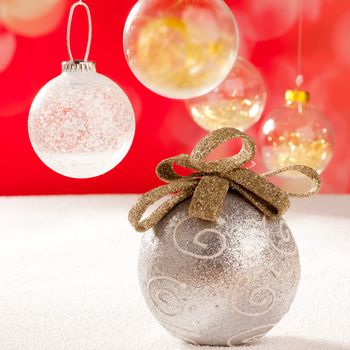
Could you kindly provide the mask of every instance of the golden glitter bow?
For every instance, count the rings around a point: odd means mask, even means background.
[[[129,212],[129,221],[135,229],[140,232],[146,231],[157,223],[179,203],[192,196],[189,211],[189,216],[211,221],[215,221],[219,216],[224,200],[229,188],[237,191],[265,214],[270,217],[281,215],[287,211],[290,205],[289,197],[308,197],[318,192],[321,182],[318,173],[312,168],[302,165],[293,165],[262,174],[258,174],[242,166],[253,159],[256,151],[256,146],[252,138],[236,129],[232,128],[222,128],[212,132],[197,144],[190,155],[184,154],[167,159],[159,163],[156,170],[157,176],[168,184],[156,188],[142,195]],[[268,182],[266,178],[287,171],[297,171],[307,176],[311,181],[310,190],[303,194],[285,192],[274,184]],[[239,153],[228,158],[212,161],[204,160],[211,151],[221,144],[235,138],[242,138],[242,147]],[[146,218],[142,220],[143,215],[150,206],[167,195],[172,196],[156,209]],[[174,164],[197,171],[190,175],[184,176],[177,174],[174,170]]]

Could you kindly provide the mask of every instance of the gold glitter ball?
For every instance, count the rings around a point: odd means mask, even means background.
[[[295,102],[291,102],[287,105],[276,109],[269,114],[262,127],[261,141],[262,149],[262,155],[265,166],[270,170],[297,164],[302,164],[311,167],[320,173],[326,168],[332,158],[333,150],[333,134],[331,125],[322,113],[308,104]],[[282,176],[293,177],[299,177],[300,175],[290,172],[286,172]]]
[[[239,57],[230,73],[227,77],[217,88],[205,95],[197,98],[188,100],[186,103],[188,109],[194,121],[204,129],[210,131],[225,127],[233,127],[242,131],[247,129],[259,120],[263,112],[266,102],[267,94],[264,82],[260,73],[250,62],[243,58]]]

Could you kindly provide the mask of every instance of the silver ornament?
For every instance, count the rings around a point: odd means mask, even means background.
[[[225,199],[221,217],[214,223],[187,216],[190,199],[178,205],[153,228],[143,235],[139,258],[139,274],[140,286],[147,305],[152,313],[171,334],[193,344],[218,346],[223,345],[236,345],[249,343],[265,335],[283,316],[288,310],[295,295],[300,275],[300,268],[298,251],[290,230],[282,218],[268,219],[257,209],[237,194],[230,192]]]

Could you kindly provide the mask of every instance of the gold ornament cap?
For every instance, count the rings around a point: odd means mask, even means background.
[[[307,104],[310,100],[310,94],[308,91],[300,90],[286,90],[285,95],[285,99],[287,103],[290,103],[294,102]]]

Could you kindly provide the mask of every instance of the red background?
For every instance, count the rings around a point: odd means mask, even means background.
[[[0,184],[0,195],[56,194],[61,193],[137,193],[146,191],[159,183],[154,173],[155,165],[166,157],[190,151],[196,142],[206,133],[193,123],[182,101],[169,100],[153,93],[140,84],[132,74],[124,57],[122,45],[123,26],[128,13],[135,1],[123,0],[86,1],[92,11],[93,27],[93,40],[90,59],[96,61],[98,71],[116,81],[130,97],[137,116],[137,129],[133,146],[123,162],[110,172],[100,177],[86,180],[77,180],[66,178],[51,171],[36,156],[30,145],[27,130],[27,117],[31,102],[38,90],[50,79],[60,74],[61,61],[66,60],[65,32],[69,7],[74,1],[55,0],[57,8],[48,8],[39,19],[33,19],[31,23],[7,24],[5,18],[0,25],[0,154],[1,163]],[[350,132],[350,78],[350,47],[349,43],[350,23],[350,2],[346,0],[304,0],[304,44],[303,59],[305,86],[310,90],[313,104],[324,111],[334,125],[336,140],[334,157],[323,176],[323,192],[341,193],[350,192],[350,159],[348,147]],[[284,90],[293,87],[296,70],[296,43],[298,8],[298,0],[228,0],[227,3],[235,14],[241,33],[241,54],[252,61],[262,73],[267,85],[269,97],[265,114],[275,106],[282,103]],[[76,58],[83,56],[87,30],[84,12],[79,10],[74,18],[72,39]],[[40,2],[44,4],[46,0],[0,0],[0,4]],[[247,132],[255,138],[259,127],[259,123]],[[39,33],[30,32],[35,27]],[[230,151],[228,146],[223,153]],[[260,163],[259,155],[255,162]]]

